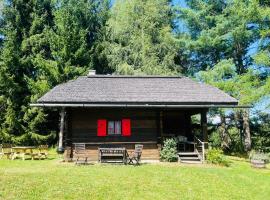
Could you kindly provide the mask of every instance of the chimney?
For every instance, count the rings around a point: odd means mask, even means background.
[[[96,70],[89,70],[88,74],[88,78],[90,76],[95,76],[96,74]]]

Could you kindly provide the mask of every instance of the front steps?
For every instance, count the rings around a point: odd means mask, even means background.
[[[178,155],[178,162],[192,164],[202,164],[203,162],[201,156],[198,152],[180,152],[176,155]]]

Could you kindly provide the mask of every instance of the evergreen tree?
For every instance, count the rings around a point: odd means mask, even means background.
[[[264,89],[265,93],[264,93],[269,99],[270,89],[270,2],[266,1],[261,1],[260,13],[261,19],[259,26],[260,28],[260,35],[261,37],[259,43],[259,52],[254,56],[255,62],[260,68],[263,73],[262,72],[262,77],[265,81],[265,85]]]
[[[188,8],[179,8],[179,18],[183,24],[187,27],[188,33],[181,33],[180,37],[185,44],[186,52],[189,56],[189,66],[186,66],[186,73],[193,74],[201,70],[204,70],[208,67],[213,67],[223,59],[233,59],[234,64],[237,68],[237,73],[240,74],[245,73],[252,62],[252,58],[248,53],[250,46],[259,38],[258,29],[254,25],[259,21],[260,17],[258,14],[259,8],[259,4],[255,1],[235,0],[231,1],[221,0],[216,1],[202,0],[187,1]]]
[[[216,65],[212,68],[198,73],[198,79],[221,89],[237,99],[239,99],[239,105],[246,105],[253,106],[260,100],[264,93],[264,87],[263,83],[260,79],[260,74],[254,70],[250,69],[245,73],[241,75],[237,74],[237,68],[234,64],[232,59],[228,60],[223,60]],[[249,126],[249,118],[248,114],[247,109],[237,109],[233,112],[235,112],[235,116],[234,116],[237,121],[236,127],[240,127],[240,133],[242,140],[243,146],[247,152],[251,147],[251,138]],[[228,130],[225,129],[226,125],[225,117],[225,113],[224,109],[219,109],[218,112],[222,119],[221,127],[224,127],[221,131],[221,138],[230,138],[228,135]],[[225,147],[228,148],[229,144],[226,144]],[[238,119],[241,115],[243,119]]]
[[[181,70],[175,63],[177,48],[172,32],[172,11],[169,0],[162,0],[158,1],[154,0],[117,0],[114,5],[111,12],[111,16],[107,24],[108,37],[104,44],[106,48],[106,53],[109,67],[118,74],[173,74]]]
[[[184,42],[185,51],[189,58],[188,63],[190,64],[186,68],[185,72],[192,75],[201,70],[208,70],[200,74],[205,81],[222,89],[228,92],[239,100],[240,105],[253,104],[257,103],[264,94],[262,85],[261,74],[253,70],[253,59],[249,52],[253,44],[259,40],[259,26],[261,23],[261,8],[257,0],[252,0],[248,1],[244,0],[238,0],[228,1],[222,0],[216,1],[200,0],[187,1],[188,8],[179,8],[179,17],[187,27],[188,33],[180,33],[180,41]],[[241,132],[244,136],[246,150],[250,149],[250,140],[249,119],[246,110],[237,110],[235,119],[240,121],[237,123],[242,123]],[[222,120],[224,118],[224,112],[220,112]],[[233,65],[234,70],[230,69]],[[253,88],[259,89],[259,91]]]
[[[54,138],[55,133],[50,130],[51,125],[47,123],[54,120],[47,119],[47,115],[41,108],[33,108],[29,106],[29,102],[36,102],[37,99],[55,85],[69,80],[84,73],[86,69],[92,67],[92,60],[95,50],[95,43],[100,35],[101,28],[105,22],[105,18],[108,7],[108,3],[104,1],[73,1],[61,0],[57,1],[45,0],[15,0],[4,3],[3,18],[3,24],[1,30],[4,36],[4,42],[1,54],[0,83],[0,87],[1,115],[0,139],[24,144],[43,143]]]
[[[31,89],[29,86],[29,80],[33,79],[37,76],[36,67],[32,61],[36,54],[44,50],[48,44],[42,32],[48,27],[52,26],[51,3],[49,0],[44,1],[38,0],[27,1],[21,0],[17,0],[15,1],[9,1],[4,4],[3,15],[3,22],[1,30],[4,40],[3,48],[1,54],[1,65],[0,82],[2,102],[2,108],[1,129],[2,140],[9,140],[9,142],[20,143],[29,143],[32,138],[32,134],[31,127],[29,127],[29,121],[26,120],[28,104],[31,98]]]

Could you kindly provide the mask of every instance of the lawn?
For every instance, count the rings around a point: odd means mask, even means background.
[[[28,200],[35,199],[39,200],[44,199],[76,199],[80,200],[85,199],[147,199],[151,200],[190,199],[213,199],[217,200],[226,199],[270,199],[270,170],[266,169],[262,170],[252,169],[247,162],[239,161],[233,161],[231,167],[222,167],[207,165],[192,166],[188,165],[168,164],[146,164],[136,167],[132,166],[112,165],[100,165],[76,166],[70,163],[61,163],[56,159],[49,160],[35,161],[28,160],[24,161],[20,160],[11,161],[7,160],[0,160],[0,199],[9,200],[9,199]]]

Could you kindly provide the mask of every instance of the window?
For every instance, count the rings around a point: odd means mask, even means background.
[[[112,121],[114,120],[101,119],[98,119],[97,122],[97,136],[102,137],[109,135],[112,136],[118,136],[123,135],[121,136],[127,137],[131,136],[131,120],[127,118],[119,120]]]
[[[108,121],[108,135],[121,135],[121,121]]]

